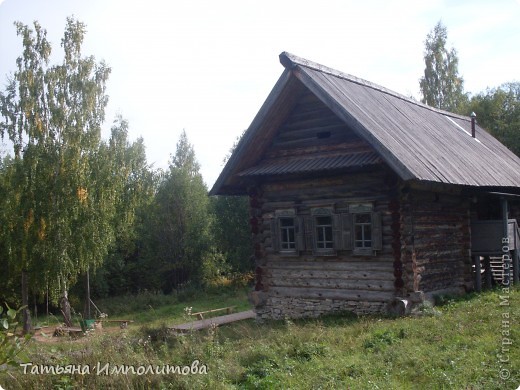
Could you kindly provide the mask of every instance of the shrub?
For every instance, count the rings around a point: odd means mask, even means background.
[[[7,309],[5,312],[2,306],[0,306],[0,365],[6,364],[14,366],[18,366],[17,358],[19,357],[31,336],[29,333],[22,338],[16,336],[15,331],[16,333],[17,323],[15,320],[17,315],[23,308],[23,307],[17,310],[11,309],[7,304]]]

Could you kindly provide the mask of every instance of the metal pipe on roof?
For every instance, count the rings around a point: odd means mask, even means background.
[[[471,133],[473,138],[476,138],[476,115],[473,111],[470,115],[471,119]]]

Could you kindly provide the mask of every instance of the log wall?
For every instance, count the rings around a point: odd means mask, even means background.
[[[438,292],[448,289],[460,289],[471,284],[469,205],[453,187],[443,190],[416,188],[403,191],[406,187],[382,161],[368,166],[350,167],[350,172],[336,173],[330,171],[319,174],[304,169],[291,176],[281,173],[270,176],[254,176],[249,178],[254,185],[250,190],[251,220],[256,262],[256,284],[252,300],[260,318],[309,317],[335,311],[347,310],[359,313],[372,313],[386,311],[386,305],[398,297],[417,296],[416,292]],[[310,216],[312,207],[332,207],[335,214],[348,213],[350,203],[373,202],[375,212],[381,214],[382,249],[369,256],[354,255],[352,250],[336,250],[333,256],[316,256],[305,242],[305,248],[294,254],[285,254],[274,250],[272,228],[276,210],[293,209],[296,215],[304,218]],[[354,155],[375,152],[371,146],[354,132],[315,96],[308,92],[301,95],[292,112],[278,129],[270,146],[257,163],[261,164],[272,162],[289,165],[301,158]]]
[[[403,267],[403,295],[418,291],[422,291],[430,296],[436,293],[453,292],[461,292],[471,288],[473,284],[471,272],[470,241],[470,220],[469,201],[456,194],[452,194],[415,190],[404,191],[401,197],[401,252]]]
[[[256,274],[257,278],[256,290],[264,297],[257,303],[256,312],[260,318],[311,317],[330,312],[348,310],[357,313],[372,313],[384,311],[387,303],[395,296],[394,262],[395,258],[395,239],[400,236],[390,204],[397,196],[397,178],[389,171],[380,167],[378,171],[353,173],[329,178],[317,178],[267,183],[255,190],[251,198],[253,225],[257,225],[255,239]],[[332,256],[315,256],[311,250],[304,250],[296,254],[285,254],[274,251],[272,244],[271,221],[278,209],[294,208],[298,216],[309,216],[313,206],[332,206],[335,213],[348,212],[348,205],[353,202],[373,202],[375,212],[381,212],[382,230],[382,250],[371,256],[355,256],[352,252],[339,250]]]

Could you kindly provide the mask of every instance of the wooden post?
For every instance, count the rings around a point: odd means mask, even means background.
[[[482,286],[481,269],[481,265],[480,256],[473,256],[474,260],[475,268],[475,289],[478,293],[482,291]]]
[[[30,312],[29,308],[28,289],[27,270],[22,270],[21,276],[22,298],[22,302],[23,310],[22,308],[23,318],[23,333],[26,334],[32,331],[32,325]]]
[[[485,285],[486,289],[491,289],[492,287],[492,273],[490,261],[490,256],[485,256],[484,259],[484,269]]]
[[[516,248],[513,252],[513,281],[514,285],[518,285],[520,282],[519,278],[520,254],[520,248]]]
[[[501,198],[502,214],[503,230],[503,234],[502,238],[506,240],[509,236],[508,225],[508,216],[509,212],[508,207],[508,202],[506,198]],[[503,268],[503,275],[502,284],[505,286],[509,286],[510,284],[511,262],[510,257],[503,257],[502,266]],[[506,253],[502,253],[503,256],[505,255],[509,256],[512,252],[510,251]],[[510,242],[507,246],[512,245]],[[505,262],[508,262],[507,267]]]
[[[33,296],[34,304],[34,317],[36,320],[37,323],[38,316],[37,305],[37,301],[35,293]]]
[[[49,292],[48,283],[47,281],[46,298],[46,308],[47,324],[49,320]]]
[[[87,269],[86,276],[86,299],[87,303],[86,310],[86,317],[87,319],[91,319],[91,307],[90,300],[91,302],[90,295],[90,286],[89,273],[89,269]]]

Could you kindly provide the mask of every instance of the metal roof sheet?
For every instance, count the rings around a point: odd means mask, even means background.
[[[270,160],[240,172],[238,176],[252,176],[275,175],[279,175],[295,173],[302,173],[323,171],[327,171],[337,169],[360,167],[382,163],[383,160],[375,153],[371,152],[361,153],[312,158],[294,158],[289,160],[285,159],[281,160]]]

